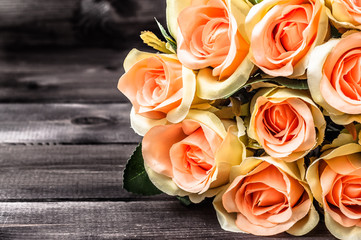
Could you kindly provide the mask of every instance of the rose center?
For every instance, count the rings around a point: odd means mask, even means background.
[[[206,160],[212,158],[209,154],[205,152],[198,147],[196,146],[188,145],[186,148],[186,155],[185,168],[189,170],[192,170],[192,168],[196,167],[201,169],[205,171],[209,171],[213,166]]]
[[[281,103],[273,106],[265,110],[264,115],[263,122],[269,132],[275,137],[279,139],[283,139],[286,135],[286,141],[290,139],[294,136],[293,130],[297,127],[299,123],[298,118],[293,109],[286,103]]]
[[[343,76],[343,80],[345,80],[339,82],[342,92],[352,100],[361,101],[361,57],[358,55],[351,55],[351,56],[344,59],[343,67],[346,72]]]
[[[343,190],[343,194],[349,198],[355,198],[359,200],[361,200],[361,185],[359,184],[353,183],[355,184],[347,184],[345,185]]]
[[[168,86],[168,84],[164,71],[164,69],[147,69],[149,70],[145,73],[144,80],[145,78],[144,83],[141,94],[137,94],[138,100],[137,98],[138,102],[142,103],[143,106],[152,106],[160,102],[162,102],[165,97]]]
[[[229,27],[229,23],[228,19],[224,18],[216,18],[218,19],[213,19],[208,22],[207,23],[204,27],[202,34],[202,42],[204,43],[203,48],[207,53],[211,53],[217,50],[221,49],[220,46],[227,46],[229,42],[228,31]]]
[[[308,24],[308,20],[307,12],[310,4],[304,4],[304,6],[293,9],[279,18],[278,21],[279,22],[274,28],[272,32],[274,41],[276,42],[275,46],[280,53],[285,52],[291,51],[295,51],[302,45],[303,39],[303,31],[307,28]]]

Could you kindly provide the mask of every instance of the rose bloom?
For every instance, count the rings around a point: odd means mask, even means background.
[[[237,29],[244,27],[244,19],[250,8],[244,1],[204,0],[194,0],[190,1],[178,0],[168,0],[167,15],[170,32],[177,37],[177,54],[181,63],[190,69],[199,70],[197,92],[198,96],[205,99],[215,99],[227,96],[238,90],[248,79],[254,66],[248,58],[249,45],[242,35],[243,29]]]
[[[356,0],[326,0],[325,3],[328,8],[327,13],[330,18],[334,23],[334,25],[338,28],[347,28],[345,29],[354,28],[361,29],[361,5],[360,1]]]
[[[269,157],[262,158],[247,158],[242,162],[240,166],[234,166],[231,170],[231,183],[226,190],[219,194],[215,199],[213,203],[217,213],[217,216],[222,228],[228,231],[250,233],[256,235],[268,236],[277,234],[286,231],[291,234],[296,235],[304,235],[313,229],[317,224],[319,220],[319,216],[312,204],[312,196],[307,184],[303,181],[296,163],[287,164]]]
[[[334,39],[322,45],[317,47],[311,56],[308,74],[308,82],[312,96],[315,102],[322,106],[330,115],[333,121],[341,125],[345,125],[355,121],[361,122],[361,36],[361,32],[357,32],[340,39]]]
[[[129,53],[124,62],[125,74],[119,80],[118,85],[118,89],[129,99],[133,106],[131,113],[131,123],[133,128],[138,134],[143,135],[154,125],[164,124],[168,121],[173,122],[179,122],[183,120],[187,114],[191,106],[194,99],[196,84],[195,74],[190,70],[182,66],[180,62],[176,59],[175,55],[153,54],[139,51],[134,49]]]
[[[325,223],[330,232],[339,239],[360,239],[361,233],[361,149],[361,145],[354,143],[349,143],[327,151],[317,160],[310,166],[307,172],[307,179],[315,198],[325,210]]]
[[[306,92],[282,88],[274,89],[266,88],[258,92],[253,98],[251,102],[251,118],[248,130],[248,135],[259,142],[259,143],[269,155],[275,158],[279,158],[285,161],[294,161],[306,155],[308,152],[322,143],[326,124],[322,113],[318,107],[313,102]]]
[[[252,60],[258,67],[266,73],[273,76],[285,76],[296,77],[304,74],[308,62],[309,54],[315,46],[323,43],[327,35],[328,27],[328,19],[325,8],[319,0],[270,0],[263,1],[252,8],[246,18],[246,31],[251,43]]]
[[[158,188],[169,195],[189,196],[190,200],[196,203],[202,201],[205,197],[209,197],[213,196],[220,191],[220,187],[229,182],[229,173],[231,166],[239,164],[245,156],[244,144],[237,138],[237,128],[234,122],[229,128],[228,132],[220,119],[210,112],[198,110],[191,110],[185,120],[180,123],[167,125],[156,126],[149,130],[145,135],[142,142],[142,151],[146,170],[150,179],[154,184]]]

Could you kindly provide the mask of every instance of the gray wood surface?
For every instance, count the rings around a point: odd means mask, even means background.
[[[0,28],[1,32],[0,45],[13,48],[48,46],[66,47],[71,46],[105,46],[122,47],[129,39],[133,39],[145,28],[153,30],[158,29],[154,23],[154,17],[157,17],[161,22],[165,23],[165,1],[161,0],[54,0],[0,0]]]
[[[116,103],[108,104],[23,104],[0,104],[0,143],[50,144],[63,143],[81,144],[88,143],[132,143],[139,142],[140,137],[136,135],[130,127],[129,118],[129,113],[131,108],[130,104],[120,104]]]
[[[210,199],[199,205],[186,207],[173,197],[164,194],[147,197],[129,193],[122,188],[123,171],[127,160],[141,138],[132,131],[129,122],[130,103],[116,88],[117,82],[123,72],[122,63],[126,55],[133,47],[151,50],[143,45],[138,36],[141,30],[153,30],[159,35],[153,16],[165,24],[165,0],[0,0],[0,239],[180,239],[296,239],[286,233],[269,238],[225,232],[219,226]],[[321,222],[318,227],[309,234],[298,239],[333,239]]]
[[[74,202],[36,202],[14,203],[0,203],[0,212],[6,220],[1,226],[0,237],[4,239],[38,239],[40,235],[45,239],[181,239],[262,239],[258,236],[237,234],[222,231],[216,219],[215,213],[210,203],[203,204],[197,207],[187,208],[176,201],[158,201],[104,202],[84,202],[80,201]],[[308,239],[323,240],[330,239],[331,235],[318,232],[297,239]],[[276,236],[265,238],[270,240],[283,239],[289,239],[289,234],[280,234]],[[325,229],[320,225],[320,229]]]
[[[0,146],[0,201],[33,201],[77,199],[94,199],[103,198],[124,201],[128,201],[135,198],[140,198],[140,196],[128,193],[122,189],[122,183],[123,171],[127,160],[137,146],[133,144],[126,145],[120,144],[104,144],[102,145],[44,145],[40,146],[4,145]]]
[[[126,98],[116,89],[118,78],[124,73],[123,66],[123,61],[130,49],[119,50],[86,48],[88,49],[53,49],[45,51],[34,50],[18,51],[4,51],[0,52],[0,102],[47,102],[127,102]],[[145,49],[140,39],[132,47]]]

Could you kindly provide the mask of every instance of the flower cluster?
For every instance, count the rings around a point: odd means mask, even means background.
[[[361,3],[355,0],[267,0],[255,2],[246,0],[167,0],[167,24],[169,33],[160,25],[161,31],[167,42],[163,41],[150,32],[143,32],[141,36],[145,43],[156,49],[158,53],[149,53],[133,49],[124,61],[125,74],[119,80],[118,89],[129,99],[133,106],[130,115],[132,128],[142,137],[142,154],[144,161],[144,168],[152,184],[164,193],[174,196],[187,197],[192,203],[198,203],[207,198],[215,197],[213,203],[220,225],[224,230],[259,235],[272,235],[284,232],[299,236],[308,233],[318,224],[320,216],[324,217],[326,226],[333,235],[341,239],[361,239],[361,43]]]

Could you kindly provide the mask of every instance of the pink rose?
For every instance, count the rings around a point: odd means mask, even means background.
[[[236,128],[235,124],[227,132],[222,122],[213,114],[209,112],[196,110],[191,110],[186,119],[180,123],[153,127],[145,134],[142,144],[142,150],[146,169],[151,181],[161,190],[170,195],[188,195],[192,201],[199,202],[208,196],[213,196],[220,190],[220,186],[228,183],[230,166],[241,163],[245,153],[243,143],[240,142],[234,131]]]
[[[322,113],[310,98],[306,92],[280,88],[282,89],[263,89],[256,94],[251,103],[251,119],[248,131],[250,137],[258,141],[259,143],[269,155],[275,158],[279,158],[285,161],[294,161],[304,156],[323,141],[323,137],[326,124]]]
[[[270,0],[263,1],[252,8],[246,18],[246,30],[251,43],[252,59],[255,64],[266,73],[273,76],[290,76],[294,77],[303,75],[307,66],[309,54],[315,46],[323,43],[326,37],[328,26],[328,19],[323,4],[318,0]]]
[[[332,120],[341,125],[345,125],[355,121],[361,122],[361,72],[360,68],[361,54],[361,33],[357,32],[340,39],[334,39],[322,45],[317,47],[311,56],[308,74],[308,82],[313,99],[330,113]]]
[[[245,39],[244,20],[250,8],[244,1],[232,0],[228,1],[222,0],[167,0],[167,19],[169,30],[177,40],[177,54],[180,62],[188,68],[195,70],[199,70],[197,77],[197,94],[200,98],[213,100],[229,96],[243,86],[248,79],[254,67],[249,58],[249,44]]]
[[[218,219],[223,229],[230,231],[250,233],[256,235],[266,236],[273,235],[286,231],[294,235],[301,235],[305,234],[311,230],[317,225],[319,218],[317,213],[312,204],[312,196],[307,185],[303,182],[296,164],[297,163],[287,164],[268,157],[263,158],[247,158],[242,162],[240,166],[234,166],[231,170],[231,182],[227,189],[216,197],[213,203],[216,209]]]
[[[325,223],[330,232],[338,238],[343,239],[359,239],[361,235],[361,145],[354,143],[347,143],[335,148],[324,152],[309,168],[307,172],[307,180],[316,199],[325,210]]]
[[[132,126],[137,133],[144,135],[152,126],[166,123],[167,121],[174,122],[179,122],[184,119],[188,112],[194,99],[195,89],[195,75],[191,70],[184,68],[174,55],[156,54],[147,53],[136,50],[132,50],[127,57],[124,62],[125,69],[126,73],[119,79],[118,85],[118,89],[129,99],[133,106],[131,117]]]

